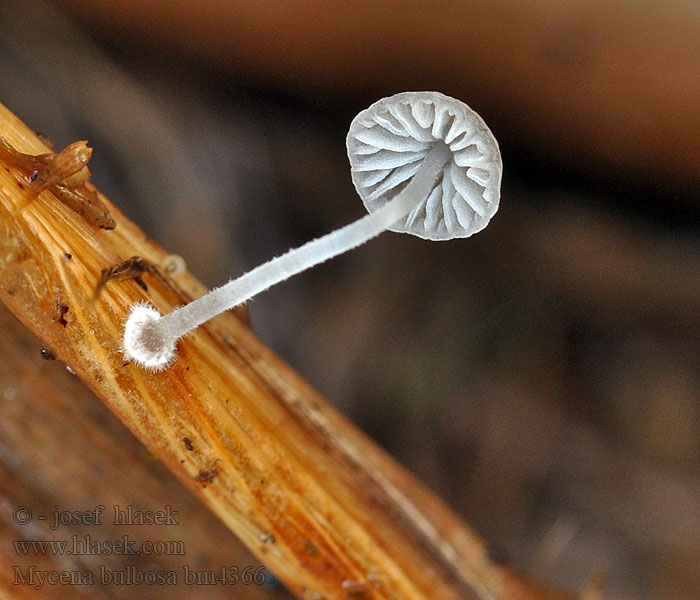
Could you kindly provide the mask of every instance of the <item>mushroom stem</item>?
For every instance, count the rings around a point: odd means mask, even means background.
[[[139,324],[143,336],[148,338],[148,346],[171,344],[198,326],[222,312],[248,300],[257,294],[290,277],[364,243],[387,229],[409,214],[419,203],[426,199],[451,155],[449,148],[443,141],[438,140],[425,158],[416,174],[401,192],[379,209],[350,224],[320,238],[311,241],[263,264],[192,302],[152,322]],[[127,321],[127,330],[131,324]]]

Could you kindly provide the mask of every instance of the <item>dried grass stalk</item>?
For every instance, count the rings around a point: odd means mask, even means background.
[[[484,543],[445,506],[349,422],[261,342],[231,313],[220,316],[180,342],[178,361],[167,372],[151,374],[125,362],[120,350],[121,327],[133,302],[146,299],[165,312],[204,293],[204,287],[185,271],[169,270],[169,256],[98,193],[116,227],[106,231],[60,201],[49,189],[36,196],[19,171],[0,167],[0,296],[14,314],[81,377],[117,416],[299,597],[337,599],[350,597],[408,599],[506,599],[564,598],[528,583],[503,566],[489,562]],[[47,153],[47,147],[9,111],[0,104],[0,132],[16,150],[29,154]],[[104,282],[104,272],[137,255],[155,269],[140,273],[147,292],[134,279],[121,277]],[[195,450],[186,449],[185,436]],[[95,288],[104,285],[95,299]]]

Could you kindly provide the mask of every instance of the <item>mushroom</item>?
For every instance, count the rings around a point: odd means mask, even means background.
[[[123,344],[124,355],[139,366],[156,371],[166,369],[174,359],[177,340],[220,313],[242,303],[279,282],[366,242],[385,230],[410,233],[426,239],[443,240],[469,236],[483,229],[498,209],[502,164],[497,142],[483,120],[464,103],[436,92],[404,92],[378,101],[357,115],[351,124],[346,141],[353,182],[369,213],[357,221],[271,260],[165,316],[145,302],[133,305],[125,326]]]

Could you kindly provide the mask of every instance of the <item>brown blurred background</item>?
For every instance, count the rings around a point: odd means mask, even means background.
[[[605,600],[700,597],[700,219],[700,4],[680,0],[623,2],[499,1],[288,2],[91,0],[5,0],[0,7],[0,101],[61,146],[81,138],[91,141],[95,183],[154,238],[186,260],[191,271],[213,286],[289,248],[361,216],[344,152],[344,137],[353,114],[380,97],[408,89],[436,89],[467,102],[483,116],[501,144],[505,167],[501,209],[488,228],[473,239],[436,243],[390,234],[276,288],[249,304],[255,331],[394,455],[434,489],[506,557],[538,578],[577,592],[596,574],[606,574]]]

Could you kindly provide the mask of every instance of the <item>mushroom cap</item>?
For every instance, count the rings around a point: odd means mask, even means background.
[[[445,141],[453,156],[444,166],[430,193],[407,217],[391,227],[392,231],[409,233],[429,240],[444,240],[471,236],[485,227],[497,210],[499,204],[502,164],[499,148],[494,136],[479,115],[462,102],[437,92],[403,92],[376,102],[358,114],[351,123],[346,142],[354,186],[368,211],[372,213],[398,194],[417,172],[424,158],[438,140]]]

